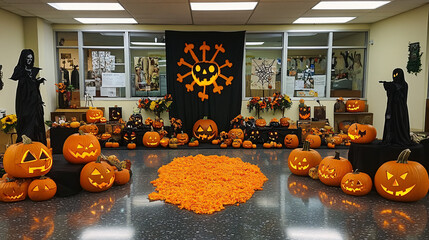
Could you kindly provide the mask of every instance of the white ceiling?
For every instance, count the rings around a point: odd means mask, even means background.
[[[429,0],[393,0],[388,4],[374,10],[333,11],[329,10],[311,10],[320,0],[221,0],[224,1],[258,1],[256,8],[252,11],[244,11],[206,12],[200,11],[192,12],[190,8],[189,2],[212,2],[217,0],[80,0],[76,1],[66,0],[0,0],[0,8],[25,17],[39,17],[55,24],[79,24],[73,17],[132,17],[140,24],[185,25],[221,25],[225,24],[242,25],[273,24],[290,24],[300,17],[341,16],[352,16],[357,18],[348,23],[372,23],[407,11],[421,6],[429,2]],[[48,2],[119,2],[125,9],[125,11],[59,11],[46,4]]]

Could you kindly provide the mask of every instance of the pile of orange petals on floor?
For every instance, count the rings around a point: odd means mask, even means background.
[[[163,166],[158,170],[159,178],[151,182],[156,187],[155,192],[149,194],[149,200],[163,200],[168,203],[177,204],[181,209],[185,208],[199,214],[209,214],[224,209],[224,205],[228,205],[244,203],[251,198],[255,190],[262,190],[263,183],[269,179],[260,171],[258,166],[243,162],[240,158],[232,158],[224,156],[211,155],[211,156],[198,155],[196,156],[178,157],[168,164]]]

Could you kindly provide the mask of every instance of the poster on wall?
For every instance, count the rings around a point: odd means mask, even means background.
[[[159,57],[134,57],[134,68],[135,72],[134,85],[136,91],[159,91],[160,86],[159,63]]]
[[[275,89],[275,83],[277,71],[277,60],[275,59],[267,59],[263,58],[261,59],[252,59],[251,76],[251,82],[250,89],[267,90],[271,89]]]

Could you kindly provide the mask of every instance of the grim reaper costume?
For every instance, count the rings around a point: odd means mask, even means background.
[[[11,79],[19,82],[18,83],[15,105],[17,118],[17,125],[16,129],[18,137],[17,142],[22,142],[22,135],[25,135],[34,141],[41,142],[46,145],[46,139],[44,123],[44,111],[43,107],[44,103],[42,100],[39,88],[40,84],[44,82],[45,79],[36,77],[41,69],[34,66],[34,53],[30,48],[22,50],[17,66],[14,69]]]

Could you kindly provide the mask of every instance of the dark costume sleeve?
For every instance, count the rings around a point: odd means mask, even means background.
[[[384,82],[383,84],[386,91],[388,100],[387,103],[385,118],[385,123],[383,135],[383,143],[387,144],[410,145],[412,144],[410,133],[409,118],[407,104],[407,99],[408,85],[405,81],[404,76],[402,69],[395,69],[393,73],[394,77],[394,82]]]
[[[24,62],[27,55],[33,53],[27,50],[29,49],[24,49],[21,53],[20,59],[18,65],[15,67],[14,72],[11,78],[13,80],[18,81],[18,85],[16,94],[15,105],[17,118],[18,120],[16,129],[18,137],[17,142],[22,141],[22,135],[26,135],[31,139],[46,144],[46,138],[44,122],[44,114],[43,103],[40,92],[39,87],[43,81],[36,79],[36,77],[40,69],[30,66],[31,71],[25,70],[25,65],[19,65]]]

